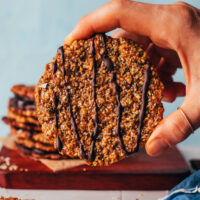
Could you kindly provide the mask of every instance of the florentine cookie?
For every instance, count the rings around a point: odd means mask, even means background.
[[[46,151],[56,151],[56,150],[53,145],[41,143],[40,142],[36,142],[30,139],[22,138],[21,139],[20,135],[15,135],[15,139],[16,143],[21,144],[26,147],[31,148],[35,148]]]
[[[15,115],[20,115],[30,117],[37,118],[36,110],[22,110],[14,107],[8,106],[8,111],[17,114]]]
[[[59,155],[58,151],[57,150],[53,145],[53,144],[48,143],[47,144],[47,140],[45,140],[46,143],[43,143],[44,139],[42,140],[44,134],[42,133],[32,132],[31,134],[31,131],[29,132],[22,129],[18,129],[14,128],[11,127],[11,133],[14,135],[15,139],[15,144],[18,150],[22,154],[26,156],[30,156],[35,158],[56,159],[62,159],[63,156]],[[37,136],[37,140],[35,140],[35,136]]]
[[[103,34],[97,34],[89,39],[74,41],[70,46],[66,45],[59,48],[52,62],[46,65],[46,69],[43,75],[40,79],[35,90],[35,97],[39,122],[42,124],[42,129],[49,139],[54,141],[60,153],[72,157],[77,157],[86,159],[88,163],[94,166],[101,165],[108,165],[124,158],[133,153],[137,152],[140,147],[144,145],[156,126],[161,121],[163,114],[163,107],[161,102],[163,86],[159,78],[154,66],[150,64],[147,54],[140,46],[133,41],[126,39],[114,39]]]
[[[38,119],[33,117],[23,116],[24,115],[19,115],[11,111],[8,111],[8,117],[9,117],[16,120],[17,122],[24,123],[29,123],[33,124],[37,126],[38,125],[40,125]]]
[[[23,97],[25,97],[30,100],[34,100],[34,94],[35,86],[27,86],[23,84],[16,84],[18,85],[14,85],[11,89],[12,92],[18,96]]]
[[[19,152],[21,152],[22,155],[29,156],[40,159],[40,158],[45,159],[54,159],[52,160],[62,159],[61,155],[57,152],[49,152],[35,148],[30,148],[26,147],[22,144],[15,143],[16,146]]]
[[[16,128],[12,127],[11,126],[10,131],[13,135],[20,135],[20,137],[26,139],[24,138],[31,139],[36,142],[40,142],[45,144],[49,144],[53,145],[53,141],[48,140],[45,135],[46,134],[41,133],[43,132],[30,131]]]
[[[40,125],[36,125],[31,123],[26,123],[18,122],[14,119],[9,117],[3,117],[2,120],[3,122],[11,127],[19,128],[23,128],[21,129],[32,131],[32,130],[36,131],[41,132],[41,127]]]
[[[16,114],[31,117],[37,117],[35,110],[34,93],[34,86],[16,85],[12,87],[11,91],[15,92],[15,96],[9,100],[8,107],[9,112],[12,112]],[[21,95],[23,96],[20,96]]]

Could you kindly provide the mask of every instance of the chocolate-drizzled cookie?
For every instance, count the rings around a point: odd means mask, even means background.
[[[39,159],[43,158],[44,159],[49,159],[56,160],[64,158],[57,152],[55,151],[47,151],[36,148],[35,147],[31,148],[27,147],[23,144],[18,143],[16,142],[15,144],[19,152],[23,155]]]
[[[37,119],[37,116],[35,110],[34,93],[35,86],[18,85],[14,85],[11,89],[11,90],[14,94],[14,97],[10,98],[8,105],[8,111],[17,115],[25,116],[30,117]]]
[[[29,101],[34,101],[34,94],[35,86],[29,86],[22,84],[16,84],[18,85],[14,85],[11,89],[11,90],[14,94],[20,98],[23,98],[28,100]]]
[[[34,96],[34,86],[16,85],[12,87],[11,91],[14,92],[14,97],[9,99],[8,108],[8,117],[3,117],[3,121],[10,126],[10,131],[14,138],[16,146],[19,152],[26,156],[30,156],[36,158],[60,159],[61,159],[61,155],[59,155],[57,148],[54,147],[53,141],[48,141],[50,140],[45,139],[45,135],[41,131],[41,127],[38,121],[36,114]]]
[[[2,117],[2,120],[3,122],[11,127],[20,128],[22,129],[31,131],[32,130],[36,131],[41,132],[41,127],[40,125],[36,125],[31,123],[25,123],[17,121],[15,119],[8,117]]]
[[[133,41],[126,39],[114,39],[103,34],[97,34],[89,39],[74,41],[70,46],[66,45],[59,48],[52,62],[46,65],[46,70],[36,86],[35,93],[37,111],[39,120],[42,125],[42,129],[49,139],[54,141],[60,153],[72,157],[78,157],[86,159],[89,163],[95,166],[100,165],[108,165],[124,158],[138,151],[145,143],[162,118],[163,112],[163,107],[161,102],[163,86],[154,67],[149,61],[147,54],[140,46]]]

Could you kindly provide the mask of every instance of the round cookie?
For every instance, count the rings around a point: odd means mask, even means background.
[[[14,85],[11,89],[12,92],[17,95],[21,97],[26,97],[31,100],[34,100],[34,94],[35,86],[27,86],[23,84],[16,84],[18,85]]]
[[[11,112],[17,114],[15,115],[20,115],[30,117],[37,118],[36,110],[24,110],[20,109],[10,106],[8,106],[8,112]]]
[[[49,152],[47,151],[56,151],[56,150],[53,145],[40,143],[41,142],[36,142],[30,139],[26,138],[21,138],[20,135],[15,135],[15,142],[19,144],[21,144],[26,147],[29,148],[35,148]]]
[[[57,53],[52,62],[46,65],[46,70],[36,86],[35,95],[38,117],[39,120],[42,125],[42,129],[49,139],[54,141],[60,153],[72,157],[77,157],[86,159],[88,163],[94,166],[101,165],[109,165],[122,159],[136,152],[144,145],[154,129],[162,119],[164,109],[161,102],[163,86],[154,67],[150,62],[146,52],[137,44],[133,41],[124,38],[116,39],[108,37],[103,34],[97,34],[88,39],[75,41],[69,46],[65,45],[58,49]]]
[[[13,112],[9,111],[8,112],[8,117],[9,117],[16,120],[16,122],[23,123],[29,123],[33,124],[37,126],[38,125],[40,125],[38,119],[31,117],[19,115]]]
[[[18,122],[14,119],[9,117],[3,117],[2,120],[3,122],[11,127],[20,128],[30,131],[34,131],[41,132],[41,127],[40,125],[36,125],[31,123],[26,123]]]
[[[62,159],[61,154],[60,156],[58,152],[49,152],[34,148],[30,148],[26,147],[22,144],[15,143],[16,146],[19,152],[23,155],[27,156],[31,157],[30,156],[37,159],[50,159],[55,160]]]
[[[20,137],[26,139],[24,138],[31,139],[36,142],[44,143],[45,144],[49,144],[53,145],[53,142],[49,140],[44,136],[46,135],[41,132],[31,131],[20,129],[14,128],[16,127],[11,127],[10,130],[11,133],[15,135],[20,135]]]

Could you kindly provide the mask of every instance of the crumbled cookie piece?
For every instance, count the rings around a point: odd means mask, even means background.
[[[16,171],[18,170],[18,166],[14,164],[11,163],[11,161],[10,157],[8,157],[0,156],[0,170]]]

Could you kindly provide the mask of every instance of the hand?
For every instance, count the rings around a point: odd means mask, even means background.
[[[73,40],[78,39],[86,38],[96,32],[105,32],[120,28],[112,35],[115,37],[125,37],[133,39],[144,46],[152,57],[152,62],[156,65],[161,78],[165,86],[164,96],[163,100],[168,101],[173,101],[176,97],[186,95],[183,103],[180,107],[184,111],[185,116],[178,109],[164,119],[160,123],[153,132],[146,145],[146,150],[149,155],[157,155],[161,153],[167,148],[181,142],[191,134],[191,128],[188,119],[194,130],[200,126],[200,57],[199,53],[200,45],[200,11],[186,3],[180,2],[170,5],[157,5],[135,2],[128,0],[114,0],[109,3],[81,19],[74,29],[65,39],[65,43],[70,44]],[[183,83],[174,82],[172,76],[180,66],[183,69],[186,82],[186,89]]]

